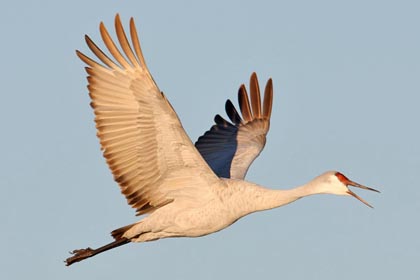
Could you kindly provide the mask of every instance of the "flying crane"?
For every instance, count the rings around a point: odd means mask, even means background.
[[[238,91],[239,112],[229,99],[225,107],[230,122],[216,114],[215,123],[194,145],[184,130],[178,117],[165,95],[158,88],[145,63],[133,18],[130,21],[130,44],[117,13],[115,20],[115,27],[121,53],[102,22],[100,26],[100,32],[106,47],[113,57],[108,56],[86,35],[86,43],[99,62],[77,51],[78,57],[87,64],[88,86],[94,112],[97,132],[106,162],[127,201],[136,211],[136,215],[145,215],[140,221],[117,229],[111,233],[115,241],[96,249],[87,248],[71,251],[73,255],[66,260],[67,266],[108,250],[132,242],[145,242],[171,237],[199,237],[219,231],[229,226],[240,218],[251,213],[283,206],[306,196],[317,194],[329,194],[353,196],[371,208],[367,202],[350,190],[349,186],[380,192],[350,180],[338,171],[327,171],[304,185],[288,190],[272,190],[244,180],[248,168],[264,147],[270,124],[273,96],[273,84],[270,78],[266,85],[262,102],[256,73],[250,75],[249,94],[243,84]]]

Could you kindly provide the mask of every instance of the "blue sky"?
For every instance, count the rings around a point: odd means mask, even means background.
[[[411,278],[419,274],[420,194],[418,179],[420,168],[420,111],[420,68],[419,5],[417,1],[320,1],[215,1],[200,3],[193,1],[48,1],[39,2],[19,1],[1,3],[0,29],[2,38],[1,97],[0,121],[2,128],[0,163],[3,193],[0,197],[2,229],[0,261],[2,279],[121,279],[125,277],[148,279],[280,279],[348,279],[363,278],[380,279]],[[326,170],[339,170],[353,180],[381,190],[381,194],[355,191],[374,206],[373,211],[353,198],[324,195],[306,198],[285,207],[248,216],[221,232],[198,239],[177,238],[144,244],[130,244],[67,268],[63,262],[71,249],[100,246],[111,241],[109,231],[135,221],[134,212],[126,203],[101,156],[88,97],[83,63],[76,58],[75,48],[89,53],[82,37],[87,34],[99,43],[98,25],[101,20],[113,31],[113,18],[118,11],[126,27],[131,16],[135,18],[147,63],[156,81],[174,106],[187,132],[194,141],[211,126],[214,114],[223,112],[226,98],[235,99],[239,85],[247,82],[252,71],[256,71],[262,85],[268,77],[273,77],[275,100],[267,145],[248,173],[248,180],[273,188],[290,188],[304,183]]]

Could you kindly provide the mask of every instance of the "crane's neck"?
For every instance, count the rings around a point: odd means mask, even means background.
[[[284,190],[277,190],[267,189],[255,184],[249,183],[249,182],[229,180],[228,184],[232,187],[231,197],[235,206],[231,205],[231,207],[236,208],[238,215],[243,216],[254,212],[277,208],[295,201],[303,197],[315,194],[324,193],[322,189],[316,187],[309,183],[292,189]]]

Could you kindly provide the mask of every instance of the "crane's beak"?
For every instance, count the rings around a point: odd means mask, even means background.
[[[380,193],[381,192],[377,190],[357,183],[347,179],[346,185],[351,186],[359,188],[376,192]],[[373,208],[370,204],[353,192],[350,189],[346,192],[350,195],[361,201],[363,203],[371,208]]]

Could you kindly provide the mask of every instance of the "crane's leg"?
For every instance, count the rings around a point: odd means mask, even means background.
[[[80,249],[74,250],[70,252],[73,256],[66,259],[65,264],[66,262],[66,267],[76,262],[78,262],[91,257],[95,255],[106,251],[123,245],[128,243],[131,242],[130,240],[125,238],[120,239],[103,246],[96,249],[87,248],[85,249]]]

